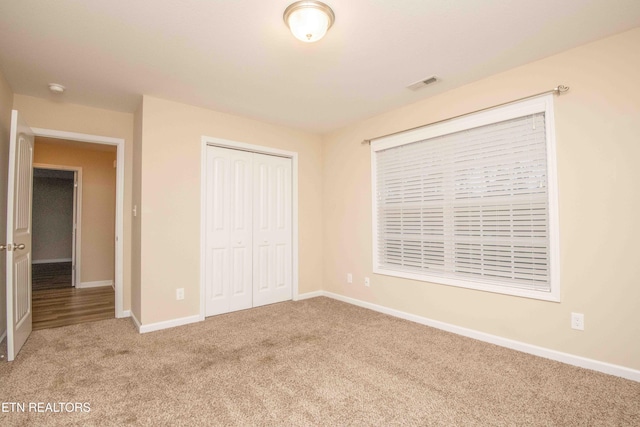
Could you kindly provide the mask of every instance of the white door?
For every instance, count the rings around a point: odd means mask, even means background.
[[[31,279],[31,244],[32,172],[34,137],[32,131],[18,116],[18,111],[12,110],[8,178],[6,269],[7,307],[7,336],[8,360],[13,361],[32,330]]]
[[[291,215],[292,211],[291,182],[291,159],[267,155],[255,154],[254,159],[253,214],[254,222],[254,237],[253,244],[254,260],[253,307],[289,300],[292,298],[292,247],[291,243],[292,239]]]
[[[207,147],[206,213],[206,269],[205,273],[206,293],[206,315],[209,316],[252,307],[252,197],[252,153],[216,147]]]
[[[206,316],[214,315],[292,299],[292,210],[291,159],[217,147],[206,147],[206,184],[205,289],[205,306]]]

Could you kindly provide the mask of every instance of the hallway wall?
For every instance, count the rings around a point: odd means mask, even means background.
[[[73,197],[74,189],[73,172],[69,171],[70,179],[51,177],[42,177],[34,175],[33,181],[32,230],[32,263],[51,262],[66,262],[72,259],[73,231]]]

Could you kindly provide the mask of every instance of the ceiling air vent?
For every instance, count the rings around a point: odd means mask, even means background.
[[[412,90],[415,91],[428,85],[430,85],[437,82],[437,80],[438,80],[436,76],[431,76],[414,83],[408,86],[407,88]]]

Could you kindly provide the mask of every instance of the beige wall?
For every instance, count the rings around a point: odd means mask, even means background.
[[[32,204],[32,258],[33,262],[49,260],[68,260],[72,259],[74,189],[73,172],[70,172],[71,179],[65,179],[49,177],[33,177]]]
[[[6,215],[7,209],[6,202],[7,198],[9,141],[10,133],[11,112],[12,108],[14,95],[12,91],[1,72],[0,73],[0,242],[6,243]],[[5,289],[6,281],[6,256],[5,252],[0,252],[0,293],[0,338],[6,331],[6,293]]]
[[[324,290],[429,318],[568,353],[640,370],[640,323],[636,320],[640,309],[640,267],[636,242],[640,240],[640,226],[637,218],[640,211],[640,169],[637,165],[640,153],[640,29],[635,29],[477,82],[406,107],[358,123],[326,136],[324,146],[323,198],[324,212]],[[432,122],[550,89],[559,84],[571,86],[570,92],[555,98],[559,192],[561,261],[561,303],[547,302],[372,274],[372,233],[370,159],[369,147],[360,144],[362,140]],[[585,313],[585,331],[570,330],[570,312]],[[344,284],[347,272],[354,273],[354,285]],[[364,275],[372,278],[371,288],[361,285]]]
[[[123,310],[130,310],[131,260],[131,199],[133,132],[133,114],[100,109],[16,94],[14,98],[14,108],[20,111],[28,124],[33,127],[56,130],[120,138],[125,139],[124,204],[124,239],[123,243],[124,251],[123,274]]]
[[[36,137],[36,142],[34,152],[34,163],[52,165],[82,167],[82,201],[81,224],[81,270],[80,279],[81,283],[100,281],[114,280],[115,264],[115,206],[116,184],[116,169],[112,166],[117,157],[115,151],[103,151],[103,146],[98,145],[99,149],[91,148],[94,144],[75,143],[71,145],[62,141],[49,138]]]
[[[299,289],[301,293],[322,289],[322,167],[322,147],[320,137],[307,133],[227,114],[145,96],[143,100],[141,162],[141,200],[132,202],[140,206],[141,236],[141,323],[146,324],[200,314],[200,219],[201,139],[202,135],[299,152]],[[175,289],[185,287],[185,300],[176,302]]]

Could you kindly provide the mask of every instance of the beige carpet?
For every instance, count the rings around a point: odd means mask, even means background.
[[[640,383],[634,382],[554,362],[469,339],[325,298],[317,298],[299,302],[289,302],[211,318],[204,322],[139,336],[129,319],[109,320],[34,332],[15,362],[0,362],[0,402],[89,402],[90,413],[0,413],[0,425],[243,425],[373,425],[468,426],[477,425],[640,426]]]

